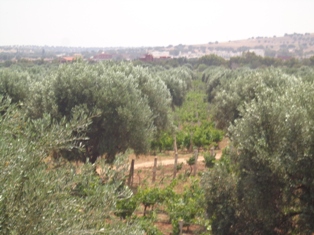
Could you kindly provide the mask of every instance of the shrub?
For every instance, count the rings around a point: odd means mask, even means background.
[[[211,155],[211,153],[207,152],[204,153],[204,158],[205,166],[208,168],[212,168],[214,166],[215,162],[216,158],[215,160],[215,156]]]

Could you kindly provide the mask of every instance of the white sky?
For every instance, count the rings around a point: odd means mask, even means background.
[[[63,0],[0,0],[0,45],[33,45],[99,47],[111,47],[121,46],[125,47],[156,46],[163,46],[183,44],[197,44],[218,41],[226,41],[261,36],[282,36],[286,33],[314,33],[314,0],[206,0]]]

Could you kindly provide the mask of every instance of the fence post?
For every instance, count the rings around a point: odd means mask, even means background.
[[[176,135],[174,138],[174,150],[175,154],[174,169],[173,178],[176,178],[177,169],[178,155],[177,150]]]
[[[182,235],[183,225],[184,221],[183,220],[179,220],[178,223],[179,223],[179,227],[180,233],[178,234]]]
[[[133,186],[134,170],[134,161],[136,160],[132,159],[131,164],[129,175],[128,182],[128,186],[131,187]]]
[[[198,154],[198,150],[195,150],[194,153],[195,162],[194,169],[194,175],[195,177],[197,172],[197,168]]]
[[[153,175],[152,182],[154,183],[156,179],[156,175],[157,165],[157,157],[155,157],[154,160]]]
[[[211,146],[210,151],[211,156],[215,156],[214,147],[212,147]]]

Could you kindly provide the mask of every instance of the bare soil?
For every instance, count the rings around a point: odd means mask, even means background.
[[[130,163],[134,158],[135,162],[134,168],[133,188],[144,186],[163,187],[168,184],[173,180],[174,164],[174,151],[162,153],[155,156],[150,155],[146,156],[140,156],[130,155],[129,157]],[[160,208],[156,208],[157,216],[156,222],[154,223],[157,228],[164,234],[172,234],[172,226],[170,222],[169,216]],[[177,172],[176,177],[179,178],[187,177],[189,175],[194,174],[190,167],[186,162],[194,153],[178,152],[178,164],[183,163],[182,168]],[[199,234],[203,230],[204,232],[204,227],[197,225],[191,225],[188,230],[185,226],[182,234]],[[215,151],[216,155],[216,159],[220,159],[223,149],[229,144],[229,140],[225,137],[219,144],[217,149]],[[198,173],[202,173],[205,169],[204,159],[202,150],[200,151],[198,159],[197,170]],[[185,186],[189,186],[189,180],[185,180],[187,181],[182,184],[178,185],[174,190],[178,193],[183,192]],[[152,177],[153,175],[154,158],[157,158],[156,179],[154,183]],[[142,216],[144,208],[139,208],[136,212],[137,216]],[[198,178],[198,174],[196,175]]]

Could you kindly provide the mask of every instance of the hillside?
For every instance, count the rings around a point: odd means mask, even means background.
[[[170,53],[170,55],[177,56],[181,56],[191,58],[196,58],[202,56],[206,54],[216,54],[223,57],[227,59],[233,56],[238,56],[242,54],[242,52],[247,51],[255,52],[257,55],[275,57],[293,57],[306,58],[314,55],[314,34],[307,33],[305,34],[293,34],[286,34],[281,37],[272,36],[274,37],[254,37],[246,39],[234,41],[222,42],[210,42],[206,44],[192,45],[180,45],[168,47],[167,49]]]

